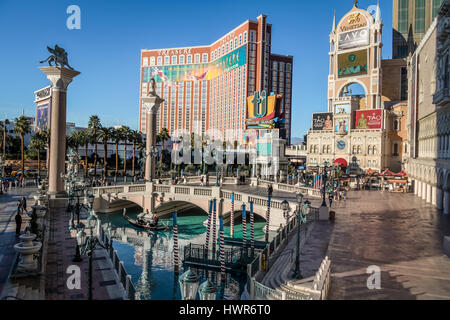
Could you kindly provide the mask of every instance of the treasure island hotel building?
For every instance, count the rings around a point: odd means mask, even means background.
[[[171,135],[179,129],[201,135],[212,129],[220,132],[226,141],[242,143],[245,129],[247,97],[253,95],[255,91],[266,91],[267,95],[273,93],[283,95],[282,106],[286,121],[280,130],[280,135],[290,143],[292,98],[292,74],[293,56],[271,54],[271,43],[272,25],[267,23],[266,15],[260,15],[256,21],[246,21],[210,45],[203,46],[160,49],[141,49],[140,121],[139,130],[145,134],[146,114],[142,107],[142,97],[146,96],[151,88],[150,82],[153,77],[156,82],[156,93],[165,100],[157,114],[157,132],[166,127]],[[233,133],[227,135],[227,130]]]

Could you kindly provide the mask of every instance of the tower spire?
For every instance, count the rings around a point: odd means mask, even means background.
[[[378,0],[377,5],[375,20],[376,25],[381,23],[381,12],[380,7],[379,0]]]
[[[356,7],[357,9],[358,0],[354,0],[354,7]]]
[[[332,33],[335,33],[336,29],[336,14],[334,10],[333,24],[332,29]]]

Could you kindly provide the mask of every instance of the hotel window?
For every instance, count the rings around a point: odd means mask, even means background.
[[[195,54],[194,57],[194,62],[195,64],[199,64],[200,62],[200,54]]]
[[[208,54],[206,53],[205,52],[202,56],[202,63],[208,63]]]
[[[394,142],[393,147],[393,156],[395,156],[395,157],[399,156],[399,150],[398,143],[396,142]]]
[[[187,58],[187,64],[192,64],[192,55],[188,55]]]
[[[170,63],[170,57],[169,56],[165,56],[164,59],[164,65],[169,65]]]
[[[434,19],[437,15],[437,13],[442,3],[442,0],[433,0],[432,13],[432,15],[433,21]]]
[[[242,34],[240,34],[239,37],[239,46],[243,45],[242,44]]]
[[[185,64],[185,56],[184,55],[180,55],[179,58],[179,64]]]
[[[415,3],[415,33],[424,33],[425,31],[425,0],[416,0]]]
[[[176,65],[177,63],[177,56],[172,56],[172,65]]]
[[[251,30],[250,33],[250,42],[255,42],[256,40],[256,32],[253,30]]]
[[[238,45],[237,41],[237,37],[235,37],[234,40],[234,48],[237,48]]]
[[[154,66],[155,64],[155,57],[151,57],[150,60],[150,66]]]
[[[245,31],[244,34],[243,42],[244,44],[247,43],[247,31]]]
[[[409,0],[399,0],[398,19],[398,31],[403,34],[406,34],[408,31],[408,16],[409,4]]]
[[[400,129],[400,119],[394,119],[393,122],[393,130],[395,131],[399,131]]]
[[[148,58],[146,57],[144,58],[143,59],[143,66],[148,66]]]
[[[213,61],[214,61],[214,52],[212,52],[211,55],[210,60]]]
[[[157,65],[160,66],[162,65],[162,58],[160,55],[157,59]]]
[[[408,84],[407,69],[406,67],[402,67],[401,70],[401,100],[407,100],[408,98]]]
[[[222,57],[225,53],[225,47],[226,46],[222,45],[221,55]]]
[[[229,45],[230,49],[231,52],[233,49],[233,41],[230,41]]]
[[[377,153],[377,149],[374,145],[373,150],[373,155],[376,155]]]

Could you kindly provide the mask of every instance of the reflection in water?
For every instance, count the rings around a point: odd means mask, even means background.
[[[136,228],[123,219],[121,212],[99,216],[105,229],[109,225],[116,229],[113,233],[113,246],[118,253],[119,259],[123,261],[126,271],[131,275],[133,284],[135,285],[138,298],[145,300],[176,300],[180,299],[180,293],[177,275],[173,273],[173,236],[171,230],[164,232],[149,231]],[[207,217],[201,210],[194,209],[178,217],[180,257],[183,257],[183,247],[189,243],[198,244],[205,244],[206,228],[203,224]],[[220,273],[203,269],[194,269],[200,277],[202,282],[208,278],[219,288],[218,297],[228,300],[239,299],[246,281],[246,274],[234,275],[228,274],[225,283],[220,280]],[[264,240],[263,229],[266,223],[262,220],[255,220],[255,240]],[[234,226],[235,238],[242,237],[242,228],[237,219]],[[133,218],[139,211],[130,209],[128,215]],[[172,219],[159,219],[164,223],[172,225]],[[229,226],[225,226],[225,237],[229,236]],[[181,267],[180,275],[185,271]]]

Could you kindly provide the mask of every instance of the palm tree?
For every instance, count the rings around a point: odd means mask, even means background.
[[[131,139],[130,139],[133,144],[133,153],[132,166],[133,178],[135,175],[135,153],[137,145],[140,145],[143,141],[141,133],[136,130],[131,130],[131,136],[130,134]]]
[[[124,161],[123,174],[124,178],[126,176],[127,158],[127,144],[130,139],[131,133],[131,131],[129,127],[127,126],[123,126],[118,129],[121,139],[124,143]]]
[[[98,138],[101,139],[104,147],[104,175],[106,178],[107,170],[107,151],[108,141],[112,139],[113,135],[113,128],[105,127],[101,127],[98,132]]]
[[[84,144],[85,148],[85,176],[87,176],[88,172],[88,147],[91,140],[92,140],[89,130],[84,130],[79,132],[80,145],[83,146]]]
[[[167,129],[168,128],[162,128],[159,134],[158,135],[160,140],[162,144],[162,148],[161,152],[160,163],[162,163],[163,157],[163,151],[165,148],[165,141],[170,139],[169,133]]]
[[[121,131],[118,129],[113,128],[112,133],[112,138],[115,144],[115,176],[117,176],[118,170],[119,158],[118,151],[118,147],[121,140],[122,140]]]
[[[47,146],[47,137],[40,131],[39,131],[31,138],[30,143],[30,148],[35,150],[37,151],[38,165],[38,174],[39,178],[41,174],[41,160],[40,156],[41,154],[41,150],[46,148]]]
[[[9,124],[9,120],[7,119],[3,120],[5,121],[0,122],[1,127],[0,132],[1,141],[0,142],[2,147],[3,155],[4,159],[6,159],[6,146],[8,138],[7,129],[7,125]]]
[[[29,133],[31,132],[31,128],[30,124],[26,118],[26,117],[22,115],[18,118],[15,119],[14,124],[14,133],[15,133],[20,135],[21,143],[21,165],[22,175],[24,178],[24,136]]]
[[[96,177],[97,161],[97,148],[98,140],[97,142],[98,137],[97,136],[98,132],[101,127],[100,118],[96,115],[92,115],[89,120],[88,127],[90,131],[92,139],[92,144],[93,142],[95,150],[94,153],[94,177]]]

